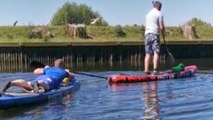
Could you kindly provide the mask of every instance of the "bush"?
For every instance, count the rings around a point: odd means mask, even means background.
[[[120,25],[116,27],[115,30],[116,37],[126,37],[126,33],[125,33]]]

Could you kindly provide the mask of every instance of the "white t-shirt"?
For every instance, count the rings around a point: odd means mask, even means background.
[[[159,34],[159,22],[162,21],[163,21],[163,15],[161,13],[161,11],[160,11],[155,8],[154,8],[146,15],[146,19],[145,28],[146,26],[145,31],[145,35],[149,33]]]

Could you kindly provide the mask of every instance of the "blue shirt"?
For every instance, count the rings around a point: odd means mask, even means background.
[[[52,85],[54,85],[52,87],[56,88],[60,86],[60,84],[63,80],[65,77],[69,77],[69,73],[64,70],[63,68],[57,67],[49,67],[51,68],[46,68],[42,71],[44,71],[44,75],[49,76],[49,77],[52,81]]]

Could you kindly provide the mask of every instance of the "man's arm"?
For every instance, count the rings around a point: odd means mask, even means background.
[[[70,71],[69,69],[65,69],[65,71],[69,73],[69,78],[73,79],[75,74],[71,72]]]
[[[163,39],[165,39],[165,28],[164,23],[163,16],[161,16],[159,21],[159,25],[161,36],[162,34]]]
[[[165,38],[165,31],[164,22],[162,21],[160,21],[160,31],[163,38],[164,40]]]

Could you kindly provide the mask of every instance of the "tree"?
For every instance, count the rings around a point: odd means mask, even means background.
[[[99,17],[101,17],[98,12],[93,12],[91,8],[83,4],[77,5],[76,3],[72,3],[66,2],[54,15],[51,21],[51,25],[64,25],[69,23],[72,24],[86,24],[86,25],[90,24],[92,18],[93,19]]]

